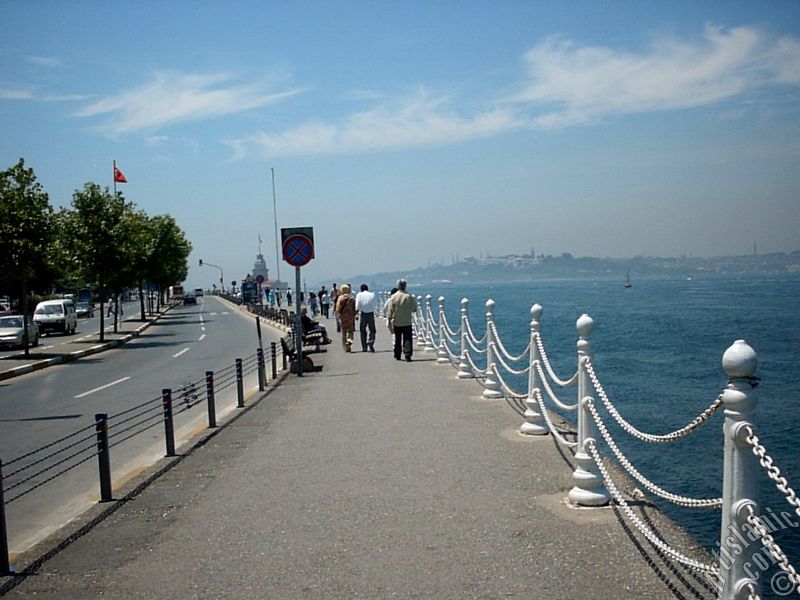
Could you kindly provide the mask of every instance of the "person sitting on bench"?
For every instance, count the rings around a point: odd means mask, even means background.
[[[305,306],[301,308],[301,322],[304,336],[307,336],[317,334],[321,334],[323,344],[329,344],[331,341],[327,334],[326,328],[322,325],[315,321],[314,321],[307,316],[307,309]]]

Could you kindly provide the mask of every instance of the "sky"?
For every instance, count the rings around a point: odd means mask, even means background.
[[[70,205],[73,193],[90,180],[111,188],[113,160],[129,180],[117,189],[149,215],[172,214],[193,245],[187,285],[210,288],[221,272],[198,261],[220,266],[226,285],[250,272],[260,248],[273,277],[294,281],[294,268],[276,260],[276,227],[313,227],[316,256],[301,272],[308,285],[364,274],[413,269],[469,256],[571,253],[576,256],[719,256],[800,249],[800,3],[793,1],[586,2],[502,1],[350,2],[3,0],[0,4],[0,170],[26,159],[56,208]]]

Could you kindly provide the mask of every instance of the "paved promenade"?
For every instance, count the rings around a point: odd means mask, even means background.
[[[686,598],[715,596],[701,577],[659,556],[648,542],[624,528],[614,509],[573,510],[562,503],[571,484],[570,455],[562,456],[549,438],[526,438],[516,433],[522,418],[504,401],[481,400],[479,383],[456,380],[454,368],[435,364],[435,356],[417,349],[412,364],[393,360],[385,327],[379,326],[378,352],[345,354],[336,342],[312,357],[321,370],[299,378],[290,374],[203,441],[139,481],[139,489],[123,502],[96,506],[87,517],[97,521],[39,563],[30,562],[58,544],[69,531],[17,560],[18,572],[31,566],[23,575],[0,580],[7,598],[71,599],[210,598],[254,599],[331,598],[603,598]],[[638,507],[672,543],[681,535],[651,507]],[[131,489],[114,494],[122,499]]]

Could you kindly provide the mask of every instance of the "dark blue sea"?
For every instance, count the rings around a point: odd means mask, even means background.
[[[525,348],[530,336],[531,305],[542,304],[541,333],[552,364],[561,378],[570,376],[577,369],[576,320],[585,312],[595,320],[593,341],[595,369],[604,388],[622,415],[639,429],[651,433],[665,433],[684,426],[711,404],[725,385],[727,377],[721,366],[722,353],[737,339],[744,339],[757,351],[760,383],[756,390],[758,401],[755,423],[759,437],[794,489],[800,493],[800,454],[795,436],[800,432],[800,365],[800,276],[791,274],[779,276],[706,277],[694,275],[694,279],[635,279],[631,288],[625,288],[622,280],[545,280],[511,283],[436,285],[408,290],[420,295],[445,296],[448,322],[457,327],[461,298],[468,298],[471,323],[479,336],[485,329],[485,301],[490,298],[496,302],[495,321],[507,350],[516,354]],[[635,440],[616,427],[610,427],[615,439],[640,472],[671,492],[693,497],[721,497],[723,413],[721,409],[704,426],[682,440],[668,444],[648,444]],[[710,550],[719,538],[720,510],[687,509],[659,501],[656,504]],[[761,469],[759,506],[792,513],[792,509]],[[773,534],[796,568],[800,569],[800,528],[787,528]],[[574,400],[578,392],[574,387],[562,392],[564,399]],[[763,592],[769,597],[768,579]]]

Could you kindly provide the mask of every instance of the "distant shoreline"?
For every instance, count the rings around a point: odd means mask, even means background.
[[[683,279],[689,284],[693,281],[711,278],[746,276],[800,276],[800,250],[790,253],[705,258],[697,257],[664,258],[658,257],[636,257],[629,259],[605,259],[589,257],[575,258],[567,254],[556,257],[546,256],[514,255],[476,259],[467,258],[449,265],[437,265],[406,271],[385,272],[368,275],[364,274],[338,279],[352,281],[365,281],[377,285],[390,285],[403,276],[412,285],[451,285],[566,280],[624,281],[629,274],[632,279]]]

